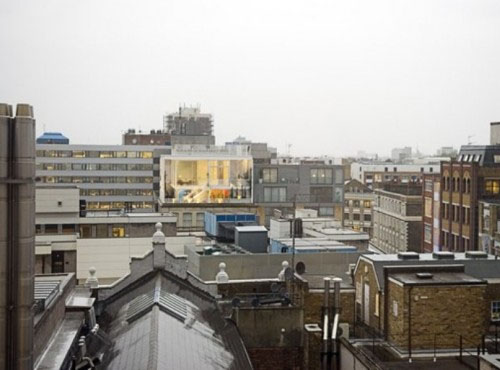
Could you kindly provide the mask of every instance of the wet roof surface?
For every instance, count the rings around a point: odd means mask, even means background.
[[[192,289],[171,280],[159,273],[149,281],[120,298],[116,313],[111,306],[108,313],[113,319],[107,323],[107,332],[113,340],[112,348],[106,354],[104,360],[107,369],[125,370],[158,369],[252,369],[251,364],[241,338],[234,324],[224,319],[215,302],[199,295]]]
[[[414,273],[402,273],[390,274],[390,277],[404,284],[411,285],[432,285],[455,284],[486,284],[481,280],[473,277],[469,275],[463,273],[451,272],[445,272],[419,273]]]

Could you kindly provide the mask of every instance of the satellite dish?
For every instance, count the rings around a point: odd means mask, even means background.
[[[299,275],[301,275],[305,273],[306,269],[306,267],[304,263],[302,262],[298,262],[296,265],[296,270]]]
[[[291,268],[289,267],[287,267],[284,272],[286,282],[287,281],[292,280],[293,278],[293,272]]]
[[[234,298],[233,298],[232,302],[232,306],[235,307],[239,307],[241,305],[241,301],[240,298],[236,297]]]

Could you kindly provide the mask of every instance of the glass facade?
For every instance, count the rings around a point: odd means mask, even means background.
[[[252,170],[252,161],[248,159],[178,159],[164,158],[161,162],[162,187],[161,192],[164,202],[181,203],[213,203],[236,202],[252,202],[251,186]]]

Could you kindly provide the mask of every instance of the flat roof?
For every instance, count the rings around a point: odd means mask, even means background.
[[[458,272],[413,272],[411,273],[400,273],[390,274],[390,278],[400,282],[406,285],[455,285],[486,284],[486,282],[480,279],[478,279],[467,274]]]
[[[260,226],[255,225],[251,226],[238,226],[234,228],[239,232],[268,232],[267,228],[263,227],[265,226]]]

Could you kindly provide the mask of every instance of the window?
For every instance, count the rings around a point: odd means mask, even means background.
[[[78,158],[84,158],[85,156],[85,151],[73,151],[73,157]]]
[[[380,299],[379,293],[376,293],[375,296],[375,304],[374,315],[378,317],[379,315]]]
[[[373,203],[369,200],[365,200],[364,202],[363,200],[363,207],[366,208],[371,208],[371,203]]]
[[[185,212],[187,213],[183,213],[183,227],[192,227],[192,213],[191,213]]]
[[[425,224],[424,227],[424,241],[427,243],[431,243],[432,241],[432,229],[431,225]]]
[[[112,230],[112,237],[116,238],[120,238],[125,237],[125,227],[122,225],[113,225]]]
[[[91,238],[92,236],[92,230],[91,225],[80,225],[80,238]]]
[[[333,180],[333,173],[332,169],[311,169],[310,174],[310,183],[313,184],[332,184]]]
[[[49,224],[45,225],[45,234],[58,234],[58,225],[56,224]]]
[[[485,192],[488,194],[499,194],[500,192],[500,180],[487,180],[485,183]]]
[[[392,308],[392,312],[395,317],[399,316],[398,315],[398,302],[394,300],[393,303]]]
[[[99,238],[108,238],[108,225],[106,224],[99,224],[97,225],[96,226],[96,237]]]
[[[491,304],[491,321],[500,321],[500,301],[492,301]]]
[[[65,234],[74,234],[75,232],[75,225],[73,224],[63,224],[62,227],[62,233]]]
[[[371,214],[364,214],[364,221],[370,222],[371,220]]]
[[[148,151],[149,152],[139,152],[139,156],[142,158],[148,158],[148,159],[153,157],[153,153]]]
[[[320,207],[319,210],[319,215],[322,216],[332,216],[334,215],[334,211],[333,207]]]
[[[425,197],[425,204],[424,211],[425,217],[430,218],[432,217],[432,198]]]
[[[266,183],[277,183],[278,171],[278,169],[276,168],[264,168],[262,174],[263,182]]]
[[[264,187],[264,202],[286,202],[286,188],[284,187]]]
[[[113,158],[113,152],[111,151],[101,151],[100,154],[100,158]]]
[[[196,226],[201,227],[205,226],[204,225],[204,213],[202,212],[198,212],[196,215]]]

